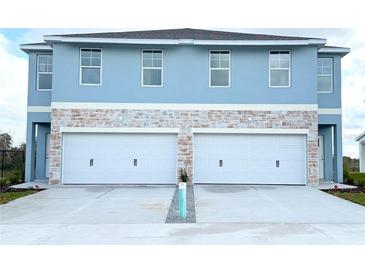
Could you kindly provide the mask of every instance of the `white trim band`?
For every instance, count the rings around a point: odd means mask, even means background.
[[[319,108],[318,110],[318,114],[321,115],[341,115],[342,113],[342,109],[340,108]]]
[[[308,135],[310,130],[306,129],[293,129],[271,128],[192,128],[191,131],[192,133],[215,134],[269,134],[299,134],[303,135],[304,134]]]
[[[153,110],[157,109],[166,110],[235,110],[280,111],[317,111],[318,105],[316,104],[173,104],[165,103],[167,104],[144,103],[94,103],[72,102],[52,102],[51,107],[53,109],[119,109],[142,110]]]
[[[180,132],[180,128],[158,128],[128,127],[122,128],[124,127],[60,127],[60,132],[65,133],[172,133],[176,134]]]
[[[51,112],[51,107],[49,106],[28,106],[27,108],[27,112]]]
[[[104,103],[60,102],[54,102],[49,106],[27,106],[27,112],[51,112],[51,109],[129,109],[133,110],[142,109],[182,110],[249,110],[288,111],[296,111],[300,110],[305,111],[314,111],[318,110],[318,114],[327,115],[342,115],[342,108],[320,108],[315,104],[161,104],[147,103],[143,104],[137,103]]]

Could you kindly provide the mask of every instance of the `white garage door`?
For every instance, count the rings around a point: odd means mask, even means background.
[[[64,184],[118,184],[122,183],[167,184],[175,184],[176,180],[176,134],[119,134],[109,133],[103,134],[95,133],[65,133],[63,136],[63,159],[62,180]]]
[[[235,183],[258,184],[277,184],[300,185],[306,184],[306,135],[276,135],[244,134],[194,134],[194,183]]]

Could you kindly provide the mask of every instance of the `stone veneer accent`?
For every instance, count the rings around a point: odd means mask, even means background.
[[[193,160],[192,153],[193,148],[191,128],[272,128],[295,129],[309,129],[309,133],[307,141],[308,179],[310,184],[314,184],[318,183],[318,149],[317,145],[318,127],[318,115],[316,111],[266,111],[232,110],[133,110],[117,109],[113,110],[89,109],[52,109],[51,118],[50,178],[49,181],[52,185],[60,183],[61,169],[61,138],[60,127],[157,127],[180,128],[180,132],[178,135],[177,155],[178,159],[178,169],[186,166],[191,179],[192,177]]]

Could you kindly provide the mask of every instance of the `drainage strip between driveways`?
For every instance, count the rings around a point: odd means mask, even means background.
[[[186,199],[187,215],[186,219],[180,218],[179,213],[179,189],[180,188],[176,187],[174,193],[168,213],[166,219],[165,223],[196,223],[195,205],[194,198],[194,191],[192,183],[187,185],[186,194]]]

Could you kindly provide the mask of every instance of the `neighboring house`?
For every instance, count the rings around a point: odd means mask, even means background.
[[[354,139],[359,142],[359,171],[361,172],[365,172],[365,132],[364,132]]]
[[[21,45],[21,49],[29,54],[29,73],[26,164],[26,181],[47,180],[52,184],[97,184],[154,183],[173,184],[177,182],[180,168],[186,167],[190,178],[195,183],[231,183],[300,185],[315,184],[320,180],[342,182],[341,58],[350,52],[349,48],[327,47],[325,39],[278,36],[190,29],[163,30],[59,35],[44,35],[45,43]]]

